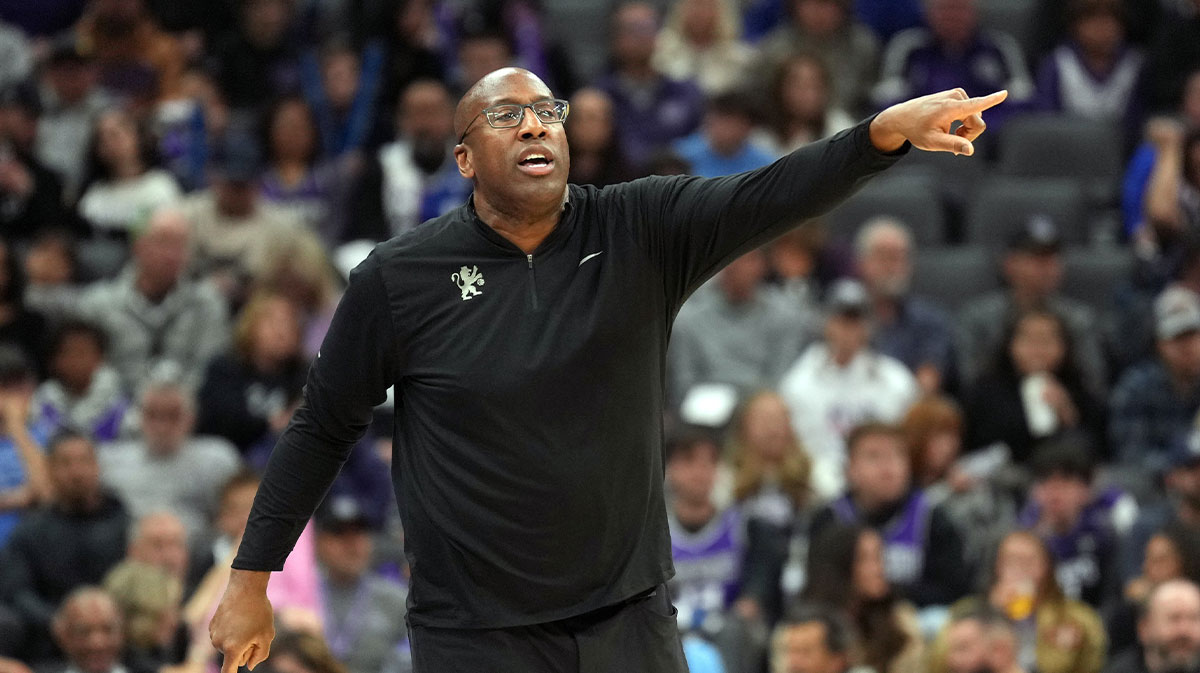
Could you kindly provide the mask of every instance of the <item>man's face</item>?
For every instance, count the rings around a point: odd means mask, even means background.
[[[475,181],[477,191],[484,194],[493,207],[518,211],[532,204],[560,203],[564,196],[570,163],[566,133],[562,123],[543,123],[529,108],[525,108],[521,123],[513,128],[491,128],[482,109],[504,103],[529,104],[553,97],[549,89],[536,77],[524,72],[515,72],[504,77],[492,91],[477,102],[476,110],[463,143],[456,147],[455,154],[461,175]],[[530,159],[535,155],[541,155],[545,160]]]
[[[109,673],[116,663],[124,644],[120,616],[116,606],[111,599],[97,595],[79,598],[66,608],[61,621],[55,621],[55,636],[67,659],[83,673]]]
[[[614,132],[614,122],[612,104],[607,95],[596,89],[584,89],[576,94],[571,100],[571,115],[567,123],[568,136],[571,144],[577,152],[601,152],[611,143]]]
[[[870,336],[866,317],[856,313],[834,314],[826,319],[825,334],[826,343],[834,358],[841,362],[847,362],[866,347]]]
[[[931,31],[939,41],[953,45],[962,45],[967,43],[974,33],[978,24],[978,15],[974,0],[931,0],[927,4],[926,19]]]
[[[948,673],[981,673],[988,670],[988,658],[989,652],[987,635],[984,626],[976,619],[964,619],[950,625],[946,632],[946,662]]]
[[[188,401],[180,391],[169,389],[149,390],[144,396],[141,409],[143,437],[148,449],[154,454],[163,455],[173,454],[179,450],[191,432],[194,420],[194,414]]]
[[[1200,508],[1200,460],[1191,464],[1187,464],[1174,468],[1167,474],[1166,485],[1169,492],[1179,498],[1192,507]]]
[[[174,285],[183,273],[189,261],[190,247],[190,225],[181,215],[171,212],[164,212],[155,216],[146,232],[134,243],[133,250],[139,274],[153,286],[169,288]]]
[[[840,0],[793,0],[794,20],[798,28],[804,33],[815,36],[827,36],[837,31],[844,24],[847,15],[846,10]]]
[[[352,525],[339,530],[319,531],[316,536],[316,554],[318,559],[332,575],[341,580],[353,580],[358,578],[367,570],[372,552],[372,541],[366,529],[357,525]]]
[[[186,531],[181,521],[175,516],[166,514],[148,515],[139,522],[138,536],[131,543],[128,555],[130,559],[159,567],[179,579],[184,579],[186,574],[188,558]]]
[[[1013,251],[1007,256],[1005,264],[1005,274],[1014,291],[1019,295],[1044,299],[1056,293],[1060,287],[1063,273],[1060,255],[1054,252]]]
[[[218,212],[226,217],[242,218],[249,217],[256,210],[258,189],[255,183],[251,181],[237,181],[231,180],[219,175],[213,182],[214,197]]]
[[[1191,671],[1200,665],[1200,593],[1194,585],[1180,581],[1161,586],[1153,595],[1145,615],[1139,625],[1139,638],[1146,652],[1147,662],[1157,662],[1150,671]]]
[[[622,6],[613,18],[613,36],[612,51],[614,59],[618,64],[626,66],[643,66],[649,63],[654,52],[658,30],[658,21],[656,12],[651,5],[639,3]]]
[[[93,446],[86,438],[76,437],[61,441],[48,459],[48,472],[59,501],[70,509],[75,509],[93,500],[98,496],[100,488],[100,473]]]
[[[512,64],[513,56],[507,43],[498,36],[487,35],[475,37],[461,42],[459,48],[459,59],[462,72],[462,83],[468,87],[477,82],[489,73]]]
[[[857,444],[851,451],[847,468],[847,476],[850,489],[856,499],[865,507],[869,509],[895,502],[903,496],[909,487],[910,468],[901,438],[881,433],[866,435],[859,438]]]
[[[714,151],[720,156],[732,156],[743,148],[753,130],[753,125],[750,119],[742,115],[725,112],[711,111],[706,114],[704,121],[704,131]]]
[[[756,290],[766,275],[766,261],[764,253],[759,250],[754,250],[736,259],[720,272],[718,279],[719,285],[728,300],[733,303],[739,303],[747,301],[753,297]]]
[[[1077,476],[1061,474],[1052,474],[1036,482],[1033,489],[1033,496],[1036,503],[1041,507],[1043,519],[1057,530],[1064,531],[1073,526],[1078,520],[1090,497],[1090,487],[1085,481]]]
[[[911,276],[910,250],[907,238],[897,230],[887,229],[876,232],[867,248],[859,259],[858,264],[862,279],[870,292],[874,295],[892,298],[901,298],[907,293]]]
[[[1167,369],[1173,377],[1188,380],[1194,380],[1200,377],[1200,331],[1192,330],[1169,339],[1161,339],[1157,342],[1159,353]]]
[[[257,484],[247,484],[231,490],[223,497],[217,519],[216,526],[223,535],[232,539],[237,539],[243,534],[257,490]]]
[[[324,64],[322,70],[322,82],[327,99],[335,110],[347,110],[353,102],[359,86],[359,63],[357,57],[349,52],[339,52],[329,57]]]
[[[245,0],[243,12],[243,31],[253,44],[261,48],[272,47],[281,41],[290,20],[290,8],[288,0]]]
[[[776,673],[841,673],[846,667],[845,656],[829,651],[826,642],[826,627],[821,622],[808,622],[785,628],[780,637],[780,661],[776,668]]]
[[[453,125],[454,107],[447,92],[442,85],[431,82],[418,82],[409,87],[402,97],[398,119],[400,134],[411,141],[428,138],[442,147],[453,138]]]
[[[70,61],[66,61],[49,65],[46,70],[47,81],[59,99],[68,104],[76,103],[86,97],[96,84],[98,72],[95,66],[89,63]]]
[[[718,464],[718,451],[715,446],[707,443],[701,443],[675,453],[670,459],[667,466],[667,479],[674,496],[690,503],[701,503],[709,500],[715,484]]]

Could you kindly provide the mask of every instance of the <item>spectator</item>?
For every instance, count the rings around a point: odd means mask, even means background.
[[[270,670],[291,673],[349,673],[347,667],[340,662],[320,635],[300,630],[284,630],[277,635],[272,644],[269,659],[265,662]]]
[[[1120,0],[1073,0],[1069,3],[1070,21],[1069,38],[1058,46],[1042,61],[1037,74],[1037,107],[1049,111],[1117,123],[1130,132],[1141,122],[1143,53],[1137,48],[1127,44],[1123,9]]]
[[[212,52],[217,83],[229,105],[236,110],[254,110],[265,106],[267,102],[279,96],[298,93],[300,89],[300,61],[292,30],[293,6],[288,0],[247,0],[241,4],[240,20],[236,31],[232,31],[215,45]]]
[[[32,241],[24,257],[24,274],[28,282],[24,292],[24,303],[31,310],[47,317],[50,323],[57,323],[78,312],[79,299],[84,289],[79,284],[82,275],[77,254],[76,239],[64,229],[50,229],[42,232]]]
[[[659,72],[672,79],[694,81],[706,95],[711,96],[732,91],[743,85],[755,56],[754,50],[742,40],[741,22],[734,0],[675,0],[656,42],[656,49],[652,62]]]
[[[100,68],[102,84],[119,97],[127,99],[137,107],[144,109],[156,101],[172,98],[177,95],[186,57],[182,47],[175,38],[161,30],[150,13],[144,0],[93,0],[75,28],[79,39],[92,46]]]
[[[1151,537],[1146,545],[1140,574],[1125,584],[1121,600],[1107,617],[1111,653],[1118,653],[1137,644],[1137,617],[1145,612],[1146,600],[1154,588],[1167,581],[1182,579],[1194,582],[1200,579],[1200,532],[1180,523],[1176,522],[1166,526]]]
[[[941,508],[933,506],[922,491],[912,487],[909,453],[899,427],[877,423],[866,423],[854,429],[847,441],[846,493],[817,512],[813,517],[811,535],[815,545],[825,529],[836,523],[864,525],[879,533],[884,547],[884,571],[887,581],[899,594],[921,607],[950,604],[968,590],[970,574],[964,563],[962,538]],[[822,553],[820,546],[813,546],[808,555]],[[805,587],[813,586],[815,578],[808,576]]]
[[[293,215],[262,200],[259,182],[261,168],[259,151],[252,140],[234,133],[226,137],[215,149],[210,168],[210,188],[189,195],[181,205],[181,211],[192,226],[193,242],[192,271],[202,276],[211,279],[231,305],[240,305],[244,300],[250,279],[263,272],[270,250],[278,241],[285,240],[303,227]]]
[[[180,97],[159,104],[154,113],[153,122],[163,167],[177,179],[186,193],[207,186],[207,163],[213,142],[224,137],[230,127],[235,121],[210,72],[192,66],[183,74]],[[245,122],[239,118],[236,122],[239,126]]]
[[[996,353],[994,365],[978,378],[968,391],[966,405],[968,421],[967,443],[968,449],[978,449],[1000,443],[1006,446],[1012,461],[1025,465],[1032,456],[1035,443],[1042,439],[1075,433],[1085,436],[1093,443],[1102,446],[1104,406],[1087,388],[1080,369],[1080,357],[1064,319],[1054,312],[1043,309],[1032,309],[1023,313],[1010,323],[1004,344]]]
[[[382,7],[385,15],[370,23],[370,14],[363,9],[363,24],[358,32],[367,38],[382,34],[385,38],[386,53],[380,100],[386,102],[389,107],[396,105],[404,91],[413,83],[421,80],[446,81],[446,65],[443,52],[448,39],[439,25],[434,0],[393,0]],[[388,123],[398,114],[399,110],[388,110],[379,120]]]
[[[540,0],[486,0],[476,3],[460,15],[458,40],[461,46],[471,36],[490,35],[492,53],[498,57],[503,53],[507,61],[497,66],[512,65],[526,68],[540,77],[554,91],[569,97],[577,88],[569,51],[564,49],[550,33],[550,23],[546,20],[545,3]],[[473,67],[469,67],[465,59],[466,54],[460,49],[460,65],[464,72],[472,71],[480,76],[490,71],[482,68],[487,59],[477,59]],[[480,77],[466,76],[462,80],[465,87],[473,83]]]
[[[87,176],[77,208],[78,213],[96,233],[115,237],[122,241],[132,240],[149,215],[158,208],[172,204],[183,196],[175,177],[156,166],[155,152],[148,134],[129,113],[119,109],[111,109],[97,117],[91,144],[87,152]]]
[[[880,352],[901,361],[912,370],[923,392],[927,394],[938,392],[945,384],[954,382],[955,374],[954,334],[951,319],[944,311],[925,298],[911,295],[910,288],[912,269],[911,258],[913,243],[909,230],[899,221],[881,216],[865,223],[856,236],[856,265],[872,301],[873,346]]]
[[[925,397],[912,406],[900,425],[911,452],[911,468],[915,488],[923,489],[931,505],[942,509],[955,528],[963,536],[965,564],[970,568],[985,568],[1004,533],[1015,525],[1017,518],[1017,507],[1010,478],[1004,467],[1007,462],[1007,452],[982,452],[960,459],[964,427],[964,417],[958,406],[950,398],[935,395]]]
[[[1152,537],[1169,527],[1178,525],[1200,535],[1200,434],[1191,431],[1171,442],[1164,471],[1161,475],[1162,490],[1156,497],[1140,506],[1136,519],[1127,535],[1122,538],[1120,571],[1122,582],[1131,582],[1143,572],[1143,564],[1147,553],[1146,549]]]
[[[855,633],[840,614],[828,607],[796,603],[789,611],[782,622],[776,627],[772,639],[770,672],[778,673],[866,673],[867,669],[853,667],[859,645]]]
[[[383,64],[382,44],[371,41],[360,52],[345,44],[331,43],[325,46],[314,59],[311,55],[302,60],[302,86],[304,95],[311,105],[320,135],[320,147],[325,158],[336,159],[363,147],[374,128],[376,107]]]
[[[567,126],[570,154],[569,182],[577,184],[591,184],[600,187],[627,181],[637,176],[625,157],[616,134],[616,123],[612,101],[605,92],[594,88],[585,88],[576,92],[570,102],[570,122]]]
[[[872,92],[872,102],[881,109],[894,102],[951,88],[960,87],[975,96],[1002,89],[1008,90],[1008,112],[1027,102],[1035,92],[1021,49],[1013,37],[1004,33],[980,28],[977,0],[926,0],[925,27],[912,28],[897,34],[889,43],[883,57],[880,77]],[[988,123],[994,127],[1007,113],[1002,110],[989,117]]]
[[[294,407],[299,401],[307,370],[301,350],[299,315],[295,306],[283,296],[265,293],[256,296],[248,302],[238,319],[235,329],[233,351],[215,358],[208,368],[199,396],[198,431],[228,439],[243,452],[269,431],[280,431],[290,418]]]
[[[867,108],[867,94],[871,83],[875,81],[879,54],[879,42],[871,30],[855,21],[849,0],[786,0],[790,20],[768,34],[760,44],[767,71],[793,54],[802,51],[815,53],[824,60],[838,86],[832,93],[835,106],[858,115]]]
[[[1021,516],[1021,524],[1042,538],[1055,558],[1056,581],[1068,598],[1083,601],[1098,609],[1105,607],[1118,591],[1117,566],[1118,516],[1124,516],[1123,509],[1137,507],[1117,489],[1093,492],[1094,461],[1081,443],[1064,440],[1039,446],[1033,461],[1034,482],[1030,500]]]
[[[198,385],[209,360],[223,349],[228,338],[228,321],[225,308],[214,287],[206,282],[189,280],[184,275],[188,262],[191,235],[187,218],[176,210],[162,209],[151,216],[143,233],[134,241],[131,262],[116,279],[91,286],[80,301],[82,316],[102,326],[108,335],[111,348],[110,361],[120,374],[126,391],[135,392],[153,371],[166,368],[187,385]]]
[[[1200,296],[1181,288],[1168,288],[1155,301],[1155,316],[1158,358],[1127,370],[1115,385],[1110,401],[1109,440],[1115,456],[1123,471],[1141,476],[1143,480],[1163,472],[1168,465],[1171,446],[1191,428],[1200,406]]]
[[[183,663],[187,646],[187,631],[180,622],[183,588],[179,578],[158,567],[135,561],[125,561],[115,567],[105,578],[103,585],[120,610],[124,629],[124,657],[132,670],[159,671],[164,667]]]
[[[636,168],[648,167],[651,158],[675,140],[691,133],[700,125],[704,97],[697,87],[689,82],[673,80],[658,73],[652,65],[660,19],[653,4],[640,0],[626,0],[616,6],[611,16],[611,44],[612,70],[598,81],[597,87],[608,93],[613,102],[618,137],[623,151]]]
[[[509,38],[502,30],[482,20],[481,16],[468,14],[467,19],[460,28],[457,44],[457,75],[452,81],[456,93],[464,92],[488,73],[501,68],[515,65],[516,56]]]
[[[752,250],[733,262],[719,273],[714,283],[698,292],[681,309],[674,326],[668,357],[670,392],[675,404],[681,403],[695,386],[709,384],[732,386],[740,396],[775,385],[788,365],[796,359],[812,330],[808,318],[790,305],[782,296],[763,284],[766,268],[765,254],[760,250]]]
[[[855,426],[868,421],[895,422],[900,420],[918,396],[918,386],[913,376],[901,362],[871,349],[867,316],[870,309],[869,297],[864,287],[856,281],[844,280],[834,284],[827,293],[824,341],[808,347],[782,378],[778,389],[791,410],[793,426],[804,440],[813,462],[813,488],[818,495],[827,499],[842,493],[846,452],[846,436]]]
[[[46,670],[52,673],[123,673],[128,670],[122,657],[125,646],[123,619],[119,607],[109,593],[95,586],[81,586],[66,596],[53,616],[53,637],[66,660]]]
[[[432,80],[419,80],[405,89],[396,108],[395,138],[369,157],[355,202],[355,228],[349,238],[383,240],[408,231],[420,224],[464,203],[470,194],[471,184],[459,174],[452,152],[456,141],[453,131],[453,103],[445,84]]]
[[[931,662],[930,669],[937,673],[1025,673],[1016,660],[1016,636],[1011,625],[994,609],[985,606],[976,612],[968,612],[957,615],[945,627],[945,651],[936,655],[936,660]]]
[[[246,526],[248,515],[258,488],[259,480],[257,474],[247,468],[236,473],[223,484],[220,492],[218,513],[211,531],[210,539],[204,544],[193,547],[189,561],[189,578],[185,585],[194,587],[203,576],[215,567],[232,561],[233,555]]]
[[[1167,12],[1160,24],[1160,29],[1151,43],[1148,55],[1147,72],[1154,73],[1150,93],[1150,104],[1154,110],[1166,110],[1179,100],[1186,80],[1190,74],[1200,70],[1200,42],[1195,39],[1200,33],[1200,4],[1192,0],[1192,7],[1187,7],[1185,0],[1177,3],[1181,10],[1174,12]]]
[[[63,189],[61,179],[41,163],[36,154],[36,140],[41,112],[41,105],[36,90],[26,85],[16,85],[0,91],[0,238],[11,243],[23,243],[33,237],[40,229],[64,225],[65,213],[62,207]]]
[[[800,52],[790,56],[776,66],[767,90],[768,102],[769,142],[763,144],[771,146],[777,155],[783,155],[811,142],[832,135],[853,125],[854,119],[833,101],[835,86],[830,69],[820,57],[811,52]]]
[[[283,98],[274,104],[266,116],[264,145],[267,149],[268,164],[260,182],[263,198],[290,213],[308,229],[319,233],[328,246],[342,241],[347,225],[345,219],[348,211],[351,185],[356,176],[353,162],[345,158],[319,162],[321,154],[317,125],[311,108],[301,97]]]
[[[152,566],[165,572],[171,577],[182,583],[188,575],[189,548],[187,541],[187,531],[180,517],[169,511],[161,510],[140,516],[131,527],[126,553],[126,561]]]
[[[341,292],[342,281],[327,255],[325,249],[315,235],[307,232],[299,232],[287,240],[279,242],[269,252],[264,273],[255,279],[254,286],[259,290],[282,295],[294,305],[299,313],[302,331],[302,350],[305,358],[315,357],[324,338]]]
[[[37,655],[45,656],[51,619],[56,607],[72,589],[82,585],[97,583],[124,555],[129,518],[122,503],[102,488],[94,445],[81,435],[61,434],[51,441],[47,449],[48,472],[55,492],[52,504],[25,517],[13,532],[0,560],[0,584],[13,593],[3,598],[21,613]]]
[[[236,451],[227,441],[217,437],[197,437],[192,434],[196,418],[195,400],[188,388],[169,380],[150,380],[141,393],[139,409],[141,438],[121,441],[105,447],[100,456],[101,476],[104,483],[120,496],[133,515],[139,517],[161,510],[175,511],[184,522],[189,539],[202,539],[218,515],[220,489],[241,467]]]
[[[1125,236],[1132,238],[1147,238],[1153,243],[1157,243],[1157,231],[1152,227],[1142,227],[1146,220],[1145,203],[1146,190],[1155,168],[1159,166],[1159,145],[1170,150],[1182,142],[1183,133],[1177,127],[1181,121],[1186,128],[1200,128],[1200,67],[1186,77],[1181,97],[1175,102],[1178,119],[1156,117],[1149,120],[1145,128],[1145,137],[1135,150],[1128,164],[1122,186],[1122,208]]]
[[[694,133],[674,143],[674,150],[691,165],[692,173],[705,177],[714,177],[747,171],[766,165],[774,159],[766,149],[757,146],[750,140],[755,127],[755,114],[752,105],[743,94],[727,93],[716,96],[709,101],[701,129]]]
[[[381,670],[391,670],[397,665],[388,661],[398,655],[398,646],[405,638],[405,591],[398,584],[370,570],[373,544],[368,520],[353,498],[327,498],[323,508],[316,518],[316,552],[321,571],[324,633],[332,654],[347,667],[349,673],[376,673]]]
[[[55,41],[45,64],[42,78],[41,97],[44,107],[37,126],[35,155],[43,164],[57,173],[64,181],[66,202],[73,202],[78,198],[85,175],[86,161],[79,149],[91,143],[92,130],[101,113],[112,106],[112,100],[98,85],[99,72],[92,54],[72,36]]]
[[[1032,62],[1036,63],[1063,40],[1069,38],[1073,8],[1070,3],[1059,0],[1036,0],[1032,13],[1026,22],[1026,39],[1022,41],[1028,49]],[[1154,38],[1171,5],[1182,6],[1192,0],[1169,0],[1165,2],[1144,2],[1140,0],[1120,0],[1120,8],[1130,43],[1145,46]]]
[[[1193,581],[1180,579],[1165,582],[1154,589],[1148,598],[1146,609],[1138,623],[1139,648],[1133,648],[1115,657],[1105,671],[1111,673],[1166,673],[1170,671],[1195,671],[1200,665],[1200,590]]]
[[[830,241],[826,226],[819,220],[808,220],[769,244],[767,248],[771,278],[794,305],[805,311],[816,311],[820,309],[820,299],[825,288],[838,278],[852,274],[853,270],[850,257],[840,247],[839,243]]]
[[[1144,214],[1147,222],[1152,228],[1159,252],[1169,254],[1178,241],[1200,232],[1200,128],[1193,129],[1184,134],[1182,127],[1167,123],[1158,123],[1149,127],[1148,134],[1155,145],[1155,162],[1147,184],[1144,196]]]
[[[101,327],[86,321],[69,320],[58,326],[50,341],[50,377],[38,386],[32,402],[35,423],[49,434],[68,428],[83,433],[95,442],[114,441],[125,429],[124,422],[129,403],[117,371],[107,363],[108,337]]]
[[[987,594],[965,598],[951,607],[951,623],[960,615],[991,607],[1007,617],[1017,635],[1017,660],[1022,670],[1046,673],[1098,673],[1105,662],[1106,637],[1099,617],[1093,609],[1084,604],[1064,597],[1055,577],[1053,556],[1042,541],[1030,532],[1012,532],[1005,537],[998,550]],[[934,652],[946,651],[947,630],[943,628],[934,645]]]
[[[811,493],[809,483],[810,461],[791,425],[787,406],[777,392],[763,391],[748,398],[733,419],[727,453],[732,456],[734,470],[733,495],[746,521],[759,521],[777,528],[790,528],[800,512],[810,505]]]
[[[964,384],[968,386],[994,362],[993,357],[1003,348],[1006,327],[1011,326],[1013,318],[1030,309],[1049,310],[1063,318],[1087,389],[1097,396],[1106,388],[1107,377],[1097,319],[1091,309],[1082,303],[1061,294],[1063,271],[1060,235],[1052,220],[1036,215],[1009,238],[1007,250],[1002,262],[1002,271],[1007,287],[969,302],[959,317],[959,352]]]
[[[7,345],[0,345],[0,442],[0,549],[2,549],[27,509],[50,500],[54,492],[40,444],[42,438],[35,437],[36,428],[29,427],[29,407],[36,383],[35,374],[27,359],[19,350]]]
[[[803,601],[826,605],[847,614],[862,637],[863,663],[879,673],[917,673],[921,671],[924,655],[924,641],[919,630],[917,613],[912,604],[897,597],[885,572],[885,544],[877,531],[856,525],[833,524],[814,536],[808,559],[807,584],[801,597]]]

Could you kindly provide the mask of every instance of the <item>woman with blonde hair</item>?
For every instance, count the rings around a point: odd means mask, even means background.
[[[727,449],[733,464],[733,500],[738,503],[746,519],[760,519],[781,527],[790,525],[796,514],[808,504],[811,494],[809,483],[811,464],[791,425],[788,409],[782,398],[774,391],[762,391],[748,398],[734,417]]]
[[[299,309],[302,325],[302,344],[304,354],[310,358],[315,356],[327,331],[342,290],[343,282],[317,235],[307,232],[299,232],[285,240],[281,241],[268,253],[263,271],[255,280],[257,289],[285,296]]]
[[[652,64],[663,75],[678,80],[693,80],[707,96],[728,92],[744,84],[748,69],[755,57],[755,51],[741,39],[741,20],[734,0],[676,0],[658,37]]]
[[[122,613],[128,659],[137,663],[142,670],[158,670],[161,666],[181,663],[186,655],[188,641],[186,629],[181,629],[180,613],[183,591],[181,580],[160,567],[136,561],[124,561],[112,569],[104,579],[103,587],[113,598]]]

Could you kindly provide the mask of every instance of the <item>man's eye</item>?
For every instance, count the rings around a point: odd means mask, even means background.
[[[510,111],[500,111],[495,113],[493,117],[496,122],[501,123],[513,123],[519,120],[520,116],[520,112],[508,110]]]

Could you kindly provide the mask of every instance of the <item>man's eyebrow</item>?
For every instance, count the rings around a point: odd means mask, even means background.
[[[507,104],[530,104],[547,100],[552,100],[553,96],[550,94],[546,94],[527,101],[523,101],[507,96],[505,96],[491,100],[488,105],[485,105],[485,109],[492,106]]]

